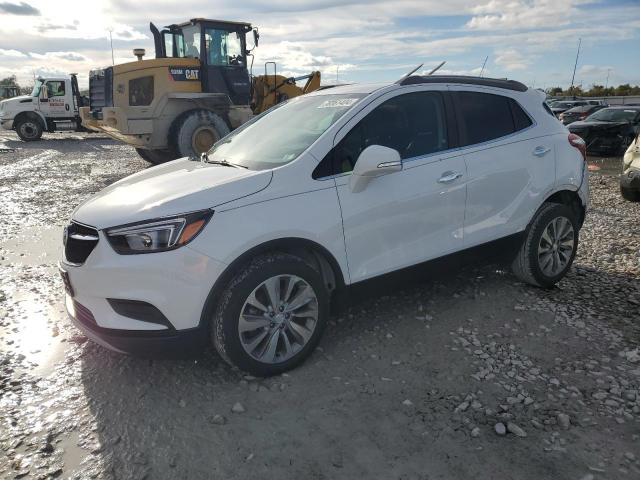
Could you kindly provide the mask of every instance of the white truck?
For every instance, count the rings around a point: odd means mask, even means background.
[[[32,94],[7,99],[0,102],[0,126],[7,130],[14,130],[23,141],[34,141],[40,139],[44,131],[50,132],[61,131],[87,131],[82,125],[79,115],[79,108],[88,104],[88,99],[80,95],[76,74],[71,74],[67,77],[59,77],[37,78]]]

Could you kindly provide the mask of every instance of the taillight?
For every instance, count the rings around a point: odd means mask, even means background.
[[[573,133],[569,133],[568,140],[571,146],[577,149],[581,152],[584,161],[586,161],[586,143],[583,138]]]

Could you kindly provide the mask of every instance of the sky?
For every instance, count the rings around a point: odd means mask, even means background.
[[[199,17],[249,22],[260,29],[260,45],[255,51],[254,73],[261,74],[265,61],[277,61],[279,74],[298,75],[320,69],[325,83],[393,81],[421,64],[425,72],[446,60],[445,66],[437,73],[479,75],[486,60],[483,76],[517,79],[534,88],[568,87],[571,81],[579,38],[583,40],[574,82],[587,88],[596,83],[614,85],[623,83],[640,84],[640,0],[368,0],[271,0],[264,2],[245,0],[234,2],[218,0],[0,0],[0,78],[15,74],[20,84],[33,84],[33,77],[77,72],[81,88],[87,88],[89,70],[112,64],[109,33],[111,29],[116,64],[135,60],[132,48],[146,48],[147,58],[155,54],[148,22],[163,26]]]

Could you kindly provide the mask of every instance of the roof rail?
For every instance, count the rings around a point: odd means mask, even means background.
[[[467,76],[445,75],[437,75],[425,76],[414,75],[401,79],[396,83],[400,85],[430,84],[431,83],[451,83],[475,85],[494,87],[523,92],[528,90],[527,86],[517,81],[504,79],[497,79],[482,77]]]

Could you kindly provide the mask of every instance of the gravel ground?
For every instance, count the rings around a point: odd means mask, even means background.
[[[592,208],[581,234],[581,246],[572,271],[554,290],[546,291],[519,284],[502,266],[486,261],[427,268],[353,290],[354,304],[332,319],[319,348],[303,366],[283,376],[262,380],[232,370],[210,352],[187,359],[140,359],[113,354],[87,341],[65,319],[56,268],[62,229],[76,204],[106,185],[146,166],[130,148],[96,135],[46,135],[43,141],[26,145],[9,133],[0,134],[0,468],[0,478],[144,479],[233,478],[374,479],[597,479],[640,478],[640,205],[622,201],[614,175],[592,176]]]

